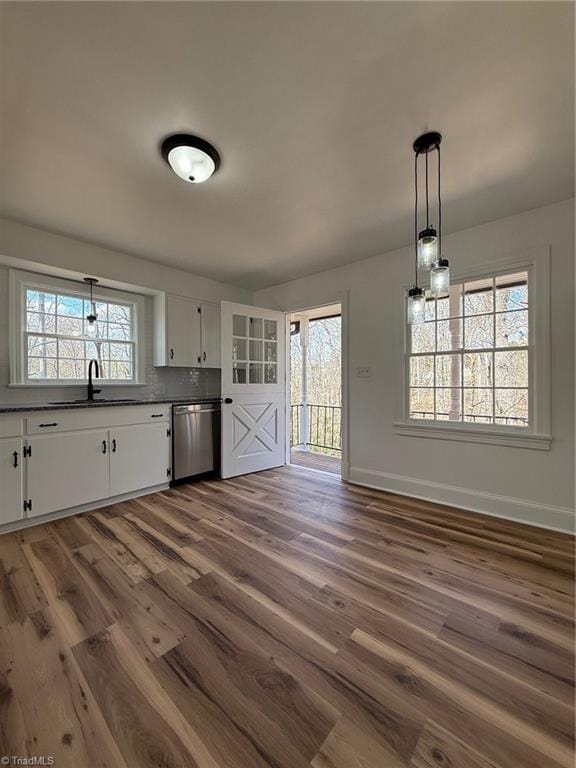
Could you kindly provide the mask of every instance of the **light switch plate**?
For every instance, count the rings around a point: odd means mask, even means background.
[[[356,376],[359,378],[367,378],[371,377],[371,367],[367,366],[359,366],[356,370]]]

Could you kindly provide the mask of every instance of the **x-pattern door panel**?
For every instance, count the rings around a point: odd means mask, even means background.
[[[240,401],[227,405],[229,417],[224,420],[225,426],[224,442],[230,450],[229,462],[234,474],[243,474],[281,465],[284,459],[283,396],[251,395],[243,394]]]

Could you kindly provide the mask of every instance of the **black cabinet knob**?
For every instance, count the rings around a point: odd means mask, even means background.
[[[224,403],[229,404],[233,403],[233,399],[228,397],[224,399]]]

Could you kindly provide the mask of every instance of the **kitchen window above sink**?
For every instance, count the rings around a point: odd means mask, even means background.
[[[98,361],[100,374],[98,384],[141,384],[144,365],[143,354],[144,296],[98,287],[94,292],[94,306],[90,303],[85,286],[75,282],[32,273],[10,270],[12,328],[11,383],[29,386],[86,384],[88,376],[88,364],[91,359]],[[89,322],[86,316],[95,310],[97,317],[94,323]]]

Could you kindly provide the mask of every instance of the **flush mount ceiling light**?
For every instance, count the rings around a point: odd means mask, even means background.
[[[414,236],[415,240],[415,281],[408,293],[408,322],[412,324],[424,321],[426,299],[424,290],[418,286],[418,270],[430,270],[430,293],[437,298],[448,290],[450,277],[448,260],[442,257],[441,242],[441,203],[440,146],[442,139],[441,133],[429,132],[418,137],[413,144],[415,156],[414,174],[415,190]],[[429,154],[436,150],[438,160],[437,167],[437,199],[438,231],[430,222],[429,183]],[[425,163],[425,193],[426,227],[420,231],[418,225],[418,163],[420,155],[424,155]]]
[[[163,158],[177,175],[182,179],[190,183],[201,183],[207,180],[218,170],[221,161],[220,156],[215,147],[205,140],[189,134],[175,134],[165,138],[161,145],[161,153]]]

